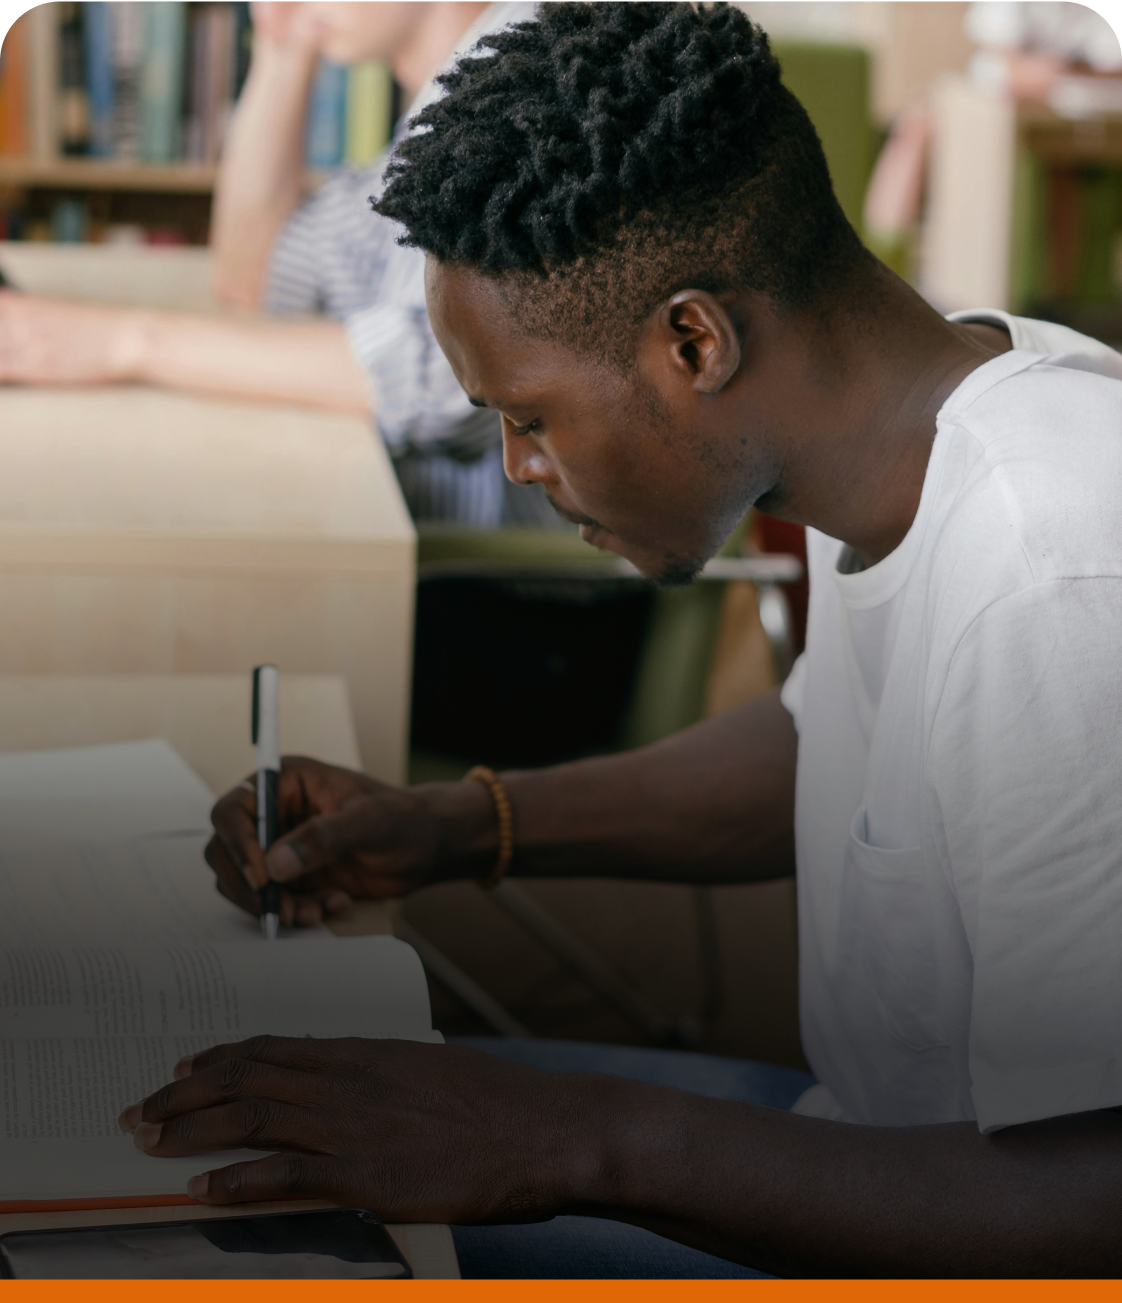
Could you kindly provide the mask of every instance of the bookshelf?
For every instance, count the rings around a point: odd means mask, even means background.
[[[203,245],[209,237],[210,207],[224,137],[248,71],[252,42],[249,5],[228,0],[96,0],[90,3],[45,3],[17,18],[0,51],[0,238],[70,242],[113,240]],[[391,69],[383,62],[367,61],[346,66],[321,62],[308,101],[305,146],[305,189],[312,190],[342,165],[365,165],[376,157],[388,141],[396,101]]]
[[[927,208],[922,239],[919,282],[924,294],[945,311],[984,306],[1057,320],[1118,346],[1122,339],[1122,113],[1100,112],[1077,118],[1064,117],[1040,105],[1019,105],[975,87],[965,77],[948,77],[935,86],[932,100],[934,125]]]
[[[70,191],[124,191],[128,192],[209,195],[214,187],[218,167],[214,164],[194,163],[149,164],[96,159],[58,158],[41,160],[0,156],[0,186]],[[308,171],[305,175],[306,189],[313,189],[328,177],[328,172]]]
[[[213,189],[217,168],[211,164],[179,163],[161,165],[65,158],[39,160],[20,157],[0,158],[0,186],[72,191],[86,190],[152,192],[180,194],[209,194]]]

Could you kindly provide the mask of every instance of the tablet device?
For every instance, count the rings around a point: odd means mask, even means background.
[[[411,1278],[411,1270],[381,1222],[369,1211],[354,1208],[184,1221],[13,1232],[0,1236],[0,1266],[4,1277],[16,1279],[392,1279]]]

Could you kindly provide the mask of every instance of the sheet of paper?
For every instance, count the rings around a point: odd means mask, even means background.
[[[110,841],[190,829],[201,831],[210,827],[209,812],[215,796],[165,739],[148,740],[68,749],[0,754],[0,837],[7,831],[22,831],[82,842]]]
[[[25,832],[0,831],[0,953],[12,947],[100,944],[118,940],[134,943],[188,941],[261,941],[258,922],[218,893],[214,875],[202,857],[209,833],[146,837],[122,843],[94,844],[52,840]],[[292,936],[330,935],[324,930],[292,929]]]
[[[211,791],[165,740],[152,740],[60,750],[0,754],[0,949],[15,944],[77,944],[122,936],[132,940],[255,940],[260,936],[255,921],[220,896],[202,854],[210,833]],[[325,930],[294,929],[291,936],[325,935]]]

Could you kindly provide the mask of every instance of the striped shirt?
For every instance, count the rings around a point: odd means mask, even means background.
[[[471,406],[436,341],[425,308],[423,251],[397,245],[400,227],[370,210],[368,197],[379,192],[389,151],[370,167],[344,171],[321,186],[294,212],[273,247],[265,299],[266,311],[279,315],[322,314],[345,325],[350,347],[367,374],[376,424],[392,457],[406,501],[416,521],[437,520],[481,527],[500,525],[562,526],[538,485],[533,489],[512,485],[503,475],[500,425],[497,413]],[[469,30],[452,56],[453,61],[488,30],[533,17],[535,4],[492,4]],[[430,83],[411,105],[410,116],[439,91]]]

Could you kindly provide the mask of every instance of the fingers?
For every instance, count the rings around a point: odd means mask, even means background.
[[[306,829],[320,817],[335,814],[348,799],[374,786],[364,775],[299,756],[283,757],[278,792],[282,827],[297,830],[278,841],[277,847],[288,844],[290,849],[279,858],[284,871],[278,871],[270,852],[270,867],[278,881],[290,881],[316,869],[329,866],[338,850],[347,843],[348,825],[338,830]],[[213,866],[227,887],[227,893],[235,899],[232,873],[239,873],[252,890],[259,891],[268,879],[264,855],[257,843],[256,798],[253,775],[219,799],[211,813],[216,838],[225,858],[215,848]]]
[[[280,1149],[306,1151],[319,1151],[333,1147],[325,1131],[323,1117],[318,1111],[266,1098],[251,1098],[186,1113],[161,1122],[141,1122],[133,1132],[135,1147],[154,1157],[172,1157],[235,1148]]]
[[[206,1204],[226,1204],[250,1201],[264,1201],[288,1198],[333,1198],[340,1202],[350,1202],[352,1198],[348,1177],[348,1165],[345,1160],[319,1155],[286,1152],[274,1154],[257,1161],[238,1163],[195,1176],[187,1183],[187,1193],[193,1198]]]
[[[235,873],[256,893],[264,886],[268,878],[264,862],[264,855],[257,843],[256,808],[256,795],[251,782],[247,780],[250,785],[239,785],[221,797],[211,811],[211,820],[216,833],[210,845],[215,847],[215,859],[211,859],[211,847],[208,846],[207,860],[229,888]]]
[[[319,1080],[315,1074],[248,1057],[244,1052],[255,1044],[251,1041],[238,1046],[216,1047],[220,1050],[241,1050],[242,1054],[229,1054],[203,1062],[207,1055],[215,1055],[214,1050],[195,1056],[191,1073],[165,1086],[138,1104],[131,1105],[122,1112],[119,1123],[124,1130],[134,1131],[143,1123],[163,1123],[173,1118],[226,1103],[253,1098],[265,1098],[291,1104],[311,1104],[322,1092]]]
[[[327,870],[358,853],[370,849],[369,812],[364,802],[355,802],[344,809],[312,817],[275,843],[266,855],[268,870],[278,882],[291,882],[311,874]]]
[[[256,914],[260,908],[259,891],[249,882],[249,874],[244,867],[235,860],[226,842],[216,834],[212,836],[204,851],[204,858],[215,874],[219,891],[234,903],[246,911]],[[260,871],[264,876],[263,865]]]
[[[316,886],[309,884],[309,894],[297,894],[287,891],[281,892],[280,909],[280,921],[285,926],[317,927],[321,925],[325,917],[343,912],[352,906],[352,897],[346,892],[332,885]],[[237,906],[254,915],[261,913],[261,894],[252,888],[243,875],[233,864],[223,844],[215,836],[205,849],[205,858],[215,873],[219,892]]]
[[[362,1038],[330,1038],[258,1036],[240,1042],[221,1044],[202,1051],[190,1057],[191,1075],[231,1060],[240,1060],[307,1074],[319,1073],[327,1069],[353,1067],[361,1063],[369,1063],[372,1053],[376,1053],[379,1042]]]

